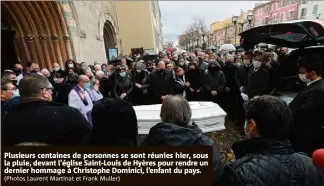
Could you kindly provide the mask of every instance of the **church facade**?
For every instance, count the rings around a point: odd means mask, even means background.
[[[95,60],[101,63],[107,62],[107,48],[120,48],[119,27],[115,1],[17,1],[1,1],[1,12],[2,16],[1,25],[2,42],[1,57],[2,69],[11,69],[16,61],[20,61],[23,65],[29,61],[36,61],[40,64],[41,68],[47,68],[52,71],[52,64],[56,62],[64,68],[64,64],[67,59],[73,59],[79,62],[85,62],[92,65]]]

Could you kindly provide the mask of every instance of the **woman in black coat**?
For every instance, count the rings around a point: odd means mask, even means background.
[[[137,62],[135,67],[136,69],[132,71],[132,77],[134,89],[132,95],[132,101],[133,105],[139,105],[148,104],[148,102],[144,102],[149,99],[147,99],[148,91],[148,86],[149,74],[146,70],[145,72],[146,67],[145,66],[141,61]]]
[[[187,90],[187,100],[190,101],[200,101],[201,99],[202,82],[202,78],[201,74],[198,69],[198,67],[196,63],[189,63],[188,68],[188,70],[185,75],[187,81],[189,86]]]
[[[117,68],[116,71],[117,74],[116,75],[114,82],[114,93],[115,97],[119,98],[126,101],[130,102],[130,94],[132,93],[133,89],[133,84],[132,80],[131,75],[127,74],[127,70],[126,66],[121,66],[121,68]]]
[[[55,92],[57,92],[57,96],[55,102],[67,105],[68,103],[68,96],[73,87],[78,83],[78,74],[74,73],[70,73],[72,74],[69,74],[64,81],[60,83],[56,83],[52,86],[54,86]]]

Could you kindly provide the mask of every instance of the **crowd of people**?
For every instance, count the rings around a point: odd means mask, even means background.
[[[324,185],[323,171],[315,167],[309,157],[316,150],[324,147],[323,115],[324,111],[324,82],[321,77],[321,61],[313,56],[306,56],[299,63],[299,78],[306,86],[289,105],[278,98],[269,95],[275,95],[279,76],[280,61],[276,52],[259,50],[253,51],[238,50],[237,52],[185,52],[177,55],[171,52],[161,53],[153,60],[136,59],[132,61],[127,56],[112,64],[101,64],[95,61],[93,66],[83,62],[78,64],[73,60],[67,60],[63,69],[59,64],[54,63],[52,72],[45,68],[41,70],[36,62],[27,62],[25,68],[20,64],[15,64],[12,70],[4,70],[2,74],[1,87],[2,141],[3,145],[19,145],[27,143],[34,143],[46,145],[140,146],[175,146],[210,145],[213,149],[213,185],[292,185]],[[242,134],[248,135],[250,139],[239,141],[233,144],[236,161],[225,166],[222,162],[215,142],[201,131],[191,118],[192,113],[188,101],[211,101],[218,104],[227,114],[227,119],[242,129]],[[152,127],[148,135],[142,143],[138,144],[138,127],[136,115],[133,105],[162,104],[160,116],[162,122]]]

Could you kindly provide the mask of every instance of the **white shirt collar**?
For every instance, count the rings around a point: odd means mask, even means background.
[[[317,79],[307,83],[307,87],[308,86],[312,84],[317,81],[321,80],[321,78],[319,78]]]

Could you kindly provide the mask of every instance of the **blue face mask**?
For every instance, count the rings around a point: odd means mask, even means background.
[[[90,89],[91,87],[91,83],[89,82],[85,84],[84,87],[86,89]]]
[[[16,90],[15,91],[12,97],[10,98],[20,97],[19,90],[18,89]]]
[[[121,72],[120,75],[121,77],[125,77],[126,76],[126,72]]]

